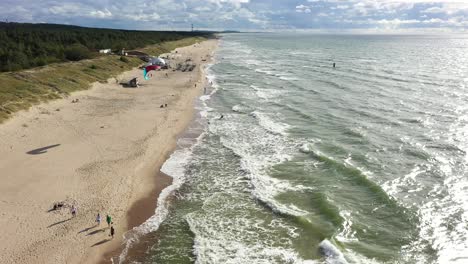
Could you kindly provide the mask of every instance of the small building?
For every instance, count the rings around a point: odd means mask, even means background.
[[[111,53],[111,49],[101,49],[100,51],[99,49],[99,53],[106,54],[110,54]]]

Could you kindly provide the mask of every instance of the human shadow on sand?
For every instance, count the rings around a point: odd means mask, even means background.
[[[92,227],[88,227],[78,232],[78,234],[86,232],[96,227],[97,226],[90,226]]]
[[[87,236],[93,235],[101,232],[105,232],[105,229],[107,228],[100,228],[102,229],[98,229],[91,232],[86,235]]]
[[[111,239],[104,239],[96,243],[91,246],[92,247],[98,246],[107,242],[111,241]]]
[[[62,144],[53,144],[55,145],[50,145],[45,147],[39,148],[26,152],[27,154],[31,155],[35,155],[42,154],[46,153],[48,149],[54,148],[59,146]]]
[[[61,224],[68,221],[72,219],[73,218],[69,218],[64,220],[63,220],[55,223],[48,226],[48,228],[53,227],[53,226]]]

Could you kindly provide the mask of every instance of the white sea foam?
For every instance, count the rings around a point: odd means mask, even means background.
[[[286,75],[279,75],[279,79],[287,81],[296,81],[300,79],[294,76]]]
[[[327,263],[334,264],[346,264],[348,263],[345,258],[342,252],[334,245],[329,241],[326,239],[319,244],[319,249],[321,253],[325,258]]]
[[[269,89],[259,87],[254,85],[250,85],[250,87],[254,90],[255,90],[256,95],[260,98],[266,100],[274,99],[284,95],[286,91],[269,88]]]
[[[291,226],[285,226],[283,220],[281,225],[276,219],[270,222],[265,219],[254,218],[249,215],[239,215],[236,217],[228,218],[221,216],[227,214],[236,214],[240,209],[255,210],[255,206],[251,207],[247,204],[239,203],[233,204],[225,200],[240,199],[235,197],[237,194],[216,193],[205,201],[202,210],[188,214],[185,218],[192,232],[195,236],[194,243],[194,253],[196,256],[196,263],[312,263],[317,262],[303,260],[299,256],[291,247],[291,242],[287,237],[279,240],[275,234],[276,230],[290,230]],[[275,229],[269,228],[273,225]],[[261,239],[258,234],[262,234]]]
[[[359,240],[356,237],[356,232],[357,231],[353,230],[353,224],[351,214],[351,212],[344,210],[340,210],[340,215],[344,220],[342,226],[342,230],[337,236],[336,234],[336,239],[342,242],[344,241],[349,242],[355,241]]]
[[[278,202],[275,198],[276,195],[286,191],[300,191],[300,187],[292,186],[286,181],[273,178],[268,175],[268,169],[274,165],[290,159],[292,151],[294,151],[294,146],[285,142],[285,137],[277,133],[266,133],[261,131],[259,126],[249,127],[248,131],[234,127],[243,124],[230,124],[226,121],[213,124],[210,128],[214,134],[227,135],[220,138],[223,145],[230,149],[240,157],[243,170],[249,172],[249,177],[254,188],[252,191],[253,196],[268,205],[274,211],[290,215],[304,215],[309,213],[291,204],[283,204]],[[250,144],[243,141],[248,137]]]
[[[241,104],[237,104],[236,106],[235,104],[232,108],[233,111],[239,113],[246,113],[250,110],[249,107],[246,106]]]
[[[257,72],[262,73],[263,73],[267,75],[274,76],[275,72],[271,69],[263,68],[259,68],[254,70]]]
[[[422,231],[426,236],[433,241],[433,245],[438,251],[438,261],[441,263],[465,263],[468,258],[468,180],[466,176],[468,169],[465,162],[468,161],[468,140],[466,136],[468,133],[468,106],[464,105],[460,105],[453,111],[457,117],[456,121],[449,127],[448,142],[456,147],[461,155],[463,156],[461,165],[454,155],[438,155],[436,159],[439,169],[446,176],[442,186],[434,188],[434,194],[440,193],[442,190],[446,190],[446,195],[442,198],[427,204],[421,208],[421,213],[425,226],[423,226]],[[451,228],[446,228],[449,221]],[[438,214],[434,215],[435,210]]]
[[[275,121],[270,116],[273,114],[268,114],[257,111],[255,111],[250,114],[253,116],[257,119],[260,125],[261,126],[270,132],[282,135],[287,135],[287,131],[290,127],[291,126],[285,123],[282,123]]]

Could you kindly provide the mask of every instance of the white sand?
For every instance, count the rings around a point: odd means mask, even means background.
[[[95,84],[91,90],[74,93],[70,97],[34,107],[28,111],[19,113],[13,118],[0,126],[0,263],[94,263],[102,261],[103,253],[119,246],[123,234],[128,228],[127,212],[134,202],[146,196],[159,185],[155,178],[156,173],[168,154],[174,149],[177,135],[182,132],[192,119],[194,99],[202,93],[205,79],[200,64],[202,59],[212,54],[217,45],[216,40],[209,40],[197,45],[178,49],[178,60],[193,59],[197,66],[193,72],[175,72],[168,70],[153,74],[153,78],[147,81],[139,78],[143,85],[136,89],[124,89],[113,80],[106,84]],[[97,227],[85,230],[94,226],[97,212],[102,214],[101,228],[106,226],[105,215],[109,213],[113,218],[117,236],[109,242],[109,230],[100,231]],[[75,200],[79,211],[77,217],[72,219],[69,210],[48,211],[55,201]],[[143,76],[141,70],[136,69],[117,77],[122,80]],[[33,151],[48,146],[54,146],[43,151]],[[168,108],[160,108],[160,104],[167,104]],[[70,103],[74,99],[79,99],[79,103]]]

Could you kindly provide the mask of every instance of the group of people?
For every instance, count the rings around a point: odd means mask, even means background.
[[[106,221],[108,225],[109,228],[110,226],[110,232],[109,237],[110,235],[113,239],[114,238],[115,230],[113,226],[112,218],[108,213],[106,216]],[[96,216],[96,220],[97,226],[100,226],[101,222],[101,216],[99,212],[98,212]]]
[[[115,230],[113,226],[112,218],[108,213],[106,216],[106,221],[110,230],[110,232],[109,237],[110,235],[113,239],[114,238],[115,232]],[[102,221],[101,214],[98,212],[95,219],[96,223],[96,226],[99,227]],[[72,217],[76,217],[77,213],[77,207],[74,205],[72,205],[70,210],[72,215]]]

